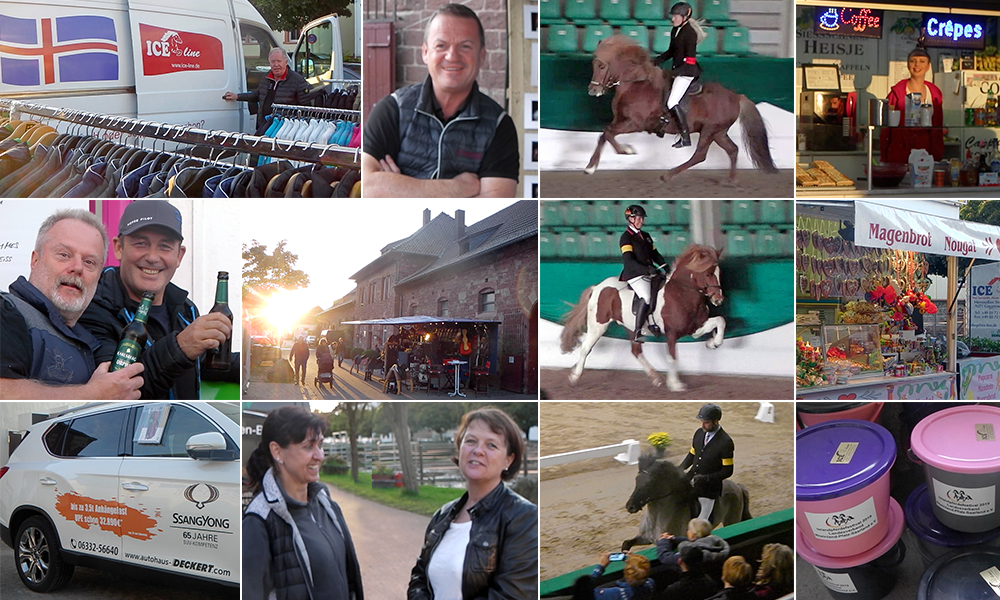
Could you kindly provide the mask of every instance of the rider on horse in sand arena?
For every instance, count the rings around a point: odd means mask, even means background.
[[[701,75],[702,71],[696,60],[696,46],[706,36],[696,21],[691,20],[692,12],[691,6],[685,2],[677,2],[670,10],[673,25],[669,49],[652,60],[653,64],[658,66],[672,58],[673,62],[672,74],[673,81],[666,103],[667,110],[676,122],[681,138],[672,145],[676,148],[692,146],[685,108],[681,105],[681,101],[693,81]],[[661,129],[657,133],[661,137],[670,120],[665,116],[661,116]]]
[[[628,285],[642,301],[636,313],[636,325],[632,333],[634,342],[641,343],[646,341],[641,332],[651,312],[652,287],[651,283],[654,277],[659,277],[659,267],[665,263],[665,259],[654,247],[650,234],[641,230],[647,212],[639,205],[631,205],[626,208],[625,215],[629,226],[620,238],[620,247],[624,265],[620,280],[627,281]],[[660,329],[653,320],[649,320],[648,329],[657,336],[662,335]]]
[[[715,404],[705,404],[700,410],[696,418],[702,421],[702,426],[694,434],[690,451],[679,467],[683,469],[690,467],[689,474],[701,507],[699,518],[709,520],[715,504],[715,499],[721,496],[723,480],[732,476],[734,469],[734,442],[721,426],[722,408]]]

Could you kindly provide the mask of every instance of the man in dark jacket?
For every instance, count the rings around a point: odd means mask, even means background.
[[[309,85],[301,74],[288,69],[287,55],[282,48],[273,48],[268,56],[271,69],[267,76],[262,79],[255,90],[238,94],[227,91],[222,99],[229,101],[251,101],[261,103],[257,111],[257,117],[256,126],[259,133],[267,116],[271,114],[273,104],[299,105],[306,104],[309,99]]]
[[[29,278],[20,277],[9,286],[9,293],[0,292],[0,399],[103,399],[138,399],[143,365],[133,365],[109,374],[110,361],[98,365],[94,355],[100,344],[78,321],[94,295],[107,252],[108,239],[103,224],[94,214],[82,209],[57,211],[41,224],[31,258]]]
[[[681,574],[679,579],[665,588],[659,597],[671,600],[704,600],[716,594],[721,588],[721,584],[705,573],[703,569],[704,557],[701,549],[694,546],[688,546],[681,550],[678,564],[681,570]]]
[[[99,361],[110,360],[115,354],[121,332],[134,318],[143,293],[150,290],[155,296],[146,321],[149,339],[139,358],[145,367],[145,382],[141,389],[141,399],[198,399],[200,394],[200,359],[207,350],[218,347],[231,336],[232,326],[230,319],[216,312],[201,317],[187,292],[170,282],[186,251],[183,241],[180,212],[166,201],[144,200],[130,203],[121,217],[118,236],[113,239],[114,253],[122,265],[106,269],[101,277],[96,295],[80,321],[101,343],[95,355]]]
[[[304,336],[299,336],[298,340],[294,343],[290,351],[290,357],[294,364],[296,379],[296,383],[300,383],[304,385],[306,382],[306,375],[307,365],[310,355],[310,350],[307,344]]]
[[[705,404],[698,413],[697,418],[702,421],[702,426],[695,432],[689,453],[679,467],[689,469],[688,473],[701,505],[701,511],[698,518],[709,520],[716,500],[722,493],[723,480],[732,476],[734,469],[734,444],[731,438],[723,429],[720,424],[722,413],[721,407],[715,404]]]

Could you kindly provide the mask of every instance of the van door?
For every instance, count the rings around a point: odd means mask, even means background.
[[[331,15],[311,22],[302,29],[293,57],[294,69],[305,77],[311,85],[323,84],[328,91],[332,85],[325,84],[327,80],[340,80],[344,79],[343,64],[343,46],[338,17]],[[343,87],[340,83],[335,83],[332,87]]]
[[[201,2],[190,0],[166,3],[153,3],[142,0],[128,0],[135,73],[138,118],[158,122],[209,130],[241,131],[241,104],[221,99],[226,91],[242,92],[242,69],[237,58],[239,35],[229,2]]]
[[[121,470],[121,484],[131,483],[133,491],[121,500],[127,507],[155,512],[158,522],[155,537],[122,537],[123,562],[141,567],[150,567],[184,576],[231,584],[238,583],[240,568],[240,464],[238,460],[196,460],[188,456],[185,445],[192,435],[210,432],[219,432],[236,451],[236,442],[228,439],[223,431],[192,407],[170,403],[147,403],[133,408],[134,414],[127,444],[132,449],[124,459]],[[148,435],[150,422],[163,427],[156,435]]]

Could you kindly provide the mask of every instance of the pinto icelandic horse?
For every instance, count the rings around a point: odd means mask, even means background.
[[[590,96],[601,96],[616,87],[612,104],[613,120],[603,131],[585,172],[590,175],[596,171],[604,143],[608,141],[618,154],[635,154],[634,147],[616,142],[615,135],[638,132],[657,133],[660,127],[660,116],[664,114],[664,91],[670,87],[664,72],[652,63],[648,53],[627,36],[615,35],[601,41],[594,52],[592,79],[588,87]],[[754,103],[745,96],[734,93],[715,83],[704,83],[702,93],[692,96],[689,92],[681,102],[686,105],[690,133],[699,133],[696,150],[690,159],[660,177],[663,182],[705,160],[710,146],[714,142],[726,152],[730,159],[729,182],[735,182],[738,147],[728,136],[728,130],[737,120],[741,121],[744,142],[754,167],[769,173],[777,173],[770,152],[766,126]],[[679,133],[676,125],[672,120],[663,133]]]
[[[676,341],[687,334],[697,338],[715,331],[707,341],[707,347],[713,349],[722,346],[726,323],[722,316],[709,317],[706,300],[715,306],[720,306],[725,299],[720,285],[718,264],[722,251],[700,245],[691,245],[674,261],[669,278],[657,293],[657,307],[650,316],[662,331],[667,343],[667,387],[677,393],[687,388],[679,379],[676,366]],[[570,384],[578,383],[588,355],[613,322],[617,322],[630,331],[630,340],[636,337],[635,315],[622,307],[631,307],[635,293],[616,277],[611,277],[584,290],[579,301],[566,318],[561,338],[562,353],[569,353],[580,345],[580,335],[586,330],[578,361],[569,375]],[[642,343],[633,342],[631,349],[633,355],[656,386],[662,386],[664,381],[642,354]]]

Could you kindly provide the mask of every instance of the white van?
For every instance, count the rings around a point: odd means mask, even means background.
[[[68,3],[63,0],[6,0],[0,4],[0,97],[24,100],[35,103],[211,130],[253,132],[255,121],[244,102],[227,102],[221,98],[226,91],[243,92],[254,88],[269,70],[267,54],[271,48],[280,47],[278,38],[248,0],[175,0],[155,3],[144,0],[80,0]],[[342,56],[338,51],[335,61],[342,65]],[[338,27],[335,16],[331,27]]]

